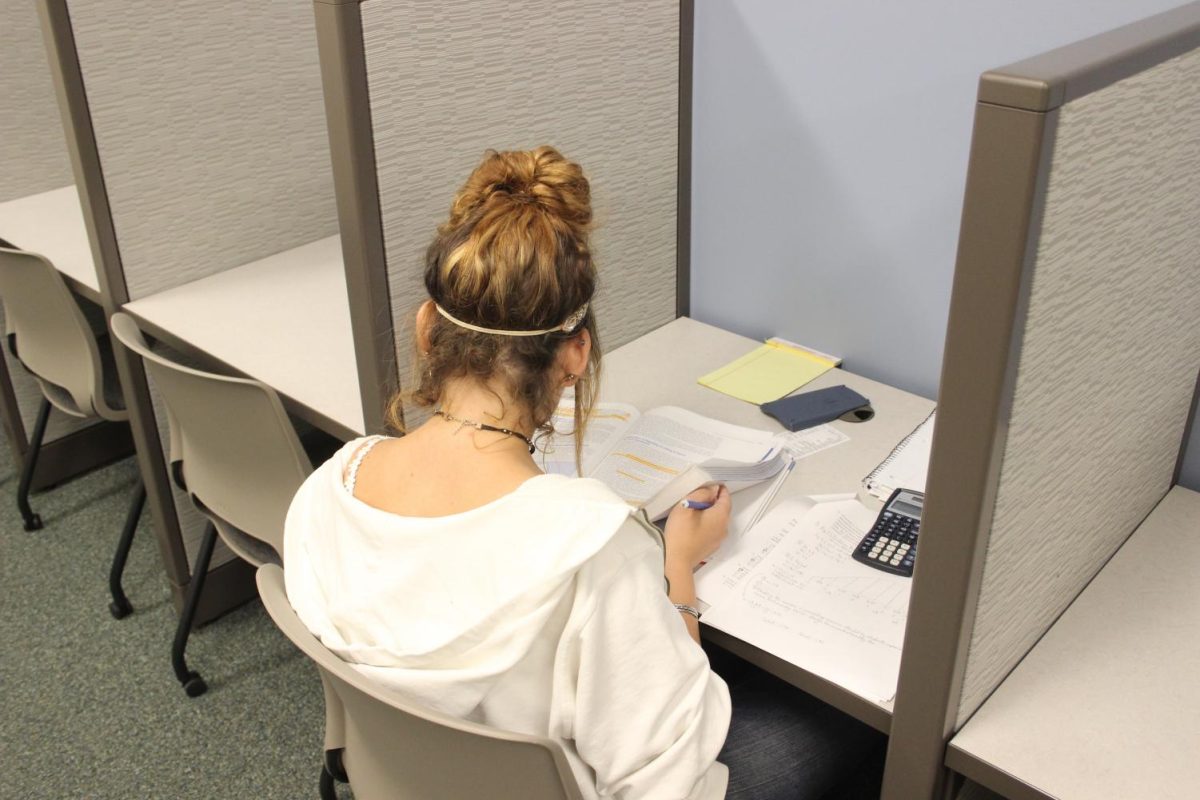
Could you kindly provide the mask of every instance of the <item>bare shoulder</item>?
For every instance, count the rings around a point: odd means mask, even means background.
[[[354,493],[359,500],[379,509],[404,516],[435,517],[463,512],[493,501],[513,491],[531,476],[531,470],[484,457],[445,451],[436,440],[416,435],[382,440],[365,454],[358,469]]]

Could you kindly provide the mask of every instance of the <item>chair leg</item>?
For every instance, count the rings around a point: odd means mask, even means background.
[[[344,748],[337,748],[324,751],[324,769],[336,780],[343,783],[348,783],[349,779],[345,770],[343,758]]]
[[[343,748],[325,750],[319,785],[320,795],[321,800],[337,800],[336,782],[348,783],[349,779],[345,771],[342,759]]]
[[[110,568],[109,581],[110,592],[112,599],[109,605],[110,612],[114,618],[121,619],[129,615],[133,609],[122,588],[122,576],[146,498],[146,490],[143,482],[139,478],[132,502],[128,510],[123,530]]]
[[[47,399],[43,399],[40,405],[19,481],[17,503],[23,519],[25,531],[40,530],[43,526],[40,516],[32,511],[28,500],[28,496],[45,432],[51,405]]]
[[[322,766],[319,782],[319,797],[323,800],[337,800],[337,794],[334,781],[334,778],[326,768]]]
[[[199,599],[207,573],[217,535],[215,527],[210,521],[206,527],[194,567],[183,611],[178,624],[172,648],[172,664],[175,675],[189,697],[196,697],[206,692],[207,686],[202,677],[198,673],[188,669],[184,654],[193,623]]]

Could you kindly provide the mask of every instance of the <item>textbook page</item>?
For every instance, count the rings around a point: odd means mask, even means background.
[[[716,572],[711,580],[701,570],[697,590],[710,606],[701,619],[708,625],[717,628],[844,687],[872,701],[886,704],[895,695],[911,580],[879,571],[854,561],[850,555],[877,515],[854,499],[819,502],[810,499],[783,502],[752,529],[750,555],[725,572],[716,589],[709,588],[722,573]]]
[[[834,446],[849,441],[848,436],[830,425],[821,425],[801,431],[776,433],[777,439],[782,442],[784,450],[788,457],[784,467],[771,481],[757,484],[740,491],[734,501],[728,531],[727,541],[738,539],[752,528],[763,516],[794,469],[797,461]],[[844,499],[852,495],[840,495],[836,498]]]
[[[643,506],[674,482],[668,503],[676,501],[698,486],[708,481],[729,483],[731,491],[737,489],[736,483],[749,484],[770,478],[784,466],[781,445],[771,433],[720,422],[677,407],[663,406],[644,413],[588,474],[602,481],[628,501]],[[684,473],[698,465],[704,473],[684,477]]]
[[[583,475],[601,480],[629,502],[642,506],[665,490],[668,505],[706,482],[725,482],[732,490],[763,481],[777,474],[788,462],[783,442],[775,434],[720,422],[680,408],[665,405],[642,414],[627,404],[607,403],[598,405],[589,420],[584,442]],[[556,434],[538,443],[546,451],[537,456],[544,471],[575,475],[572,409],[561,406],[553,418]]]
[[[598,404],[593,408],[587,425],[583,450],[583,474],[587,476],[624,434],[641,416],[639,411],[632,405],[614,402]],[[575,451],[573,396],[565,395],[562,403],[556,410],[551,420],[555,434],[538,439],[535,443],[538,448],[535,458],[544,472],[578,477]]]
[[[789,457],[784,467],[773,479],[742,489],[733,501],[726,542],[738,539],[751,529],[762,517],[795,467],[795,457]]]
[[[634,406],[621,403],[602,403],[593,408],[585,439],[583,455],[583,475],[603,479],[601,465],[616,451],[638,468],[638,475],[656,487],[651,500],[642,501],[626,496],[632,502],[641,502],[655,520],[666,514],[671,505],[699,485],[721,481],[732,491],[739,491],[731,518],[730,536],[740,535],[759,520],[799,460],[850,440],[848,436],[830,425],[821,425],[801,431],[769,433],[727,424],[677,408],[665,407],[649,412],[649,416],[671,418],[676,424],[667,427],[660,423],[641,430],[633,430],[642,416]],[[680,427],[692,429],[692,436],[707,433],[708,446],[684,455],[701,461],[677,473],[653,469],[653,465],[641,462],[651,454],[640,439],[664,429],[676,430]],[[538,439],[536,458],[544,472],[578,476],[575,459],[573,406],[568,395],[551,420],[556,434]],[[716,458],[713,454],[753,457],[766,453],[766,457],[756,463]],[[619,464],[607,463],[619,481],[632,481]],[[744,451],[731,453],[730,443]],[[737,444],[743,440],[751,443],[747,446]]]

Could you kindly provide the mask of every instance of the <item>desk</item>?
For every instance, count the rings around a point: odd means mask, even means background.
[[[98,279],[78,193],[73,185],[0,203],[0,237],[19,248],[45,256],[59,271],[75,292],[97,304],[102,304]]]
[[[342,439],[355,438],[365,431],[340,241],[336,235],[125,304],[124,309],[138,319],[147,332],[171,346],[203,361],[216,361],[234,371],[260,381],[276,390],[289,410],[314,425]]]
[[[1196,677],[1200,656],[1200,584],[1195,580],[1200,557],[1200,493],[1175,486],[949,744],[945,763],[952,769],[1009,798],[1179,798],[1196,796],[1195,762],[1200,749],[1200,691]]]
[[[698,385],[697,378],[737,358],[762,343],[686,318],[680,318],[604,356],[600,400],[628,402],[644,411],[659,405],[675,405],[730,423],[773,432],[783,428],[755,406]],[[829,372],[805,386],[805,390],[844,384],[870,399],[877,415],[866,423],[832,423],[850,437],[850,441],[800,460],[779,494],[779,498],[857,491],[863,478],[934,409],[934,402],[838,369]],[[858,695],[720,631],[706,628],[704,637],[882,731],[890,729],[891,708]]]

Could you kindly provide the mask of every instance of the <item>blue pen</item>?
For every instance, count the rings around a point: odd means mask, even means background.
[[[694,510],[707,510],[713,506],[712,502],[697,501],[688,499],[684,499],[680,504],[682,508]]]

